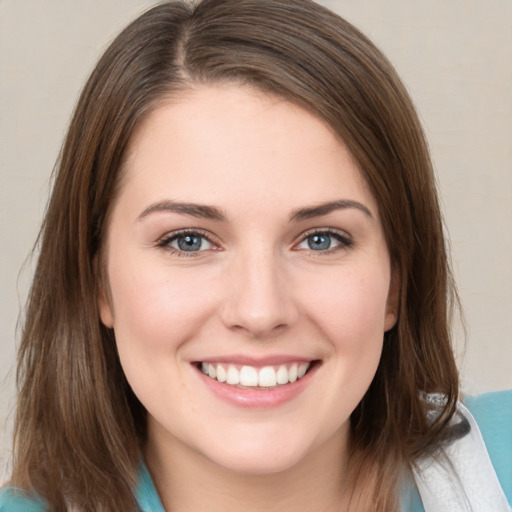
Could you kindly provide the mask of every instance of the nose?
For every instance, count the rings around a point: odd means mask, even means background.
[[[294,325],[299,317],[299,311],[293,295],[293,288],[290,281],[287,277],[284,266],[279,257],[273,254],[269,254],[261,252],[246,257],[241,257],[233,266],[227,278],[224,301],[220,313],[224,325],[230,329],[239,331],[253,338],[262,339],[271,337]]]

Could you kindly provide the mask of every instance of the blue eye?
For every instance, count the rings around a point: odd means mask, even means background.
[[[175,239],[176,244],[179,249],[183,251],[199,251],[203,245],[203,241],[202,237],[197,236],[193,235],[184,235]]]
[[[327,234],[315,234],[310,236],[306,239],[309,248],[316,251],[326,250],[330,248],[332,243],[332,237]]]
[[[179,253],[193,253],[207,250],[212,248],[213,244],[202,234],[195,232],[182,232],[180,233],[175,233],[163,239],[158,245],[162,247],[173,250]]]
[[[326,230],[328,231],[318,231],[304,237],[297,247],[298,248],[318,252],[331,252],[337,249],[347,248],[352,245],[351,238],[336,231],[334,232]]]

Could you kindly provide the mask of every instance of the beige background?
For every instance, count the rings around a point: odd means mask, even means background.
[[[410,90],[425,124],[437,170],[453,253],[454,266],[468,326],[465,355],[461,362],[464,389],[471,393],[512,386],[512,0],[324,0],[325,4],[336,10],[372,37],[394,63]],[[140,0],[0,0],[0,386],[0,482],[7,472],[14,391],[14,369],[17,317],[25,296],[31,272],[30,262],[20,271],[34,241],[46,202],[50,174],[77,95],[96,59],[107,43],[133,16],[155,2]],[[460,352],[462,336],[459,329],[457,344]]]

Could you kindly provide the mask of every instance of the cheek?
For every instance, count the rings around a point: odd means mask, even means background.
[[[314,317],[315,321],[326,333],[336,349],[345,350],[363,350],[366,345],[382,341],[386,316],[389,281],[385,273],[373,272],[340,272],[317,282],[308,302],[310,314]]]
[[[182,396],[186,396],[189,384],[184,368],[189,366],[180,364],[185,359],[184,353],[189,341],[194,339],[209,312],[215,309],[208,287],[198,287],[186,273],[172,271],[172,278],[168,277],[169,269],[156,265],[146,265],[142,267],[127,260],[122,264],[112,265],[110,272],[110,285],[112,293],[114,317],[114,330],[120,361],[127,379],[136,395],[150,413],[156,416],[161,415],[163,410],[168,410],[170,415]],[[193,414],[194,403],[180,405]],[[174,389],[172,395],[168,392],[170,388]]]
[[[339,404],[341,413],[344,417],[350,414],[362,398],[374,377],[381,357],[385,327],[386,306],[389,283],[385,272],[379,272],[378,268],[375,272],[371,271],[346,273],[340,272],[324,282],[322,287],[324,291],[320,292],[320,286],[315,286],[316,293],[311,295],[308,310],[314,325],[320,329],[320,336],[329,342],[330,357],[326,359],[334,383],[327,391],[323,398],[327,404]]]
[[[118,347],[121,357],[140,357],[148,360],[178,350],[181,344],[193,337],[197,328],[215,307],[214,297],[209,286],[201,286],[186,272],[171,272],[161,265],[136,265],[136,262],[125,261],[118,265],[112,265],[110,272],[110,285],[112,294],[114,318],[114,326]]]

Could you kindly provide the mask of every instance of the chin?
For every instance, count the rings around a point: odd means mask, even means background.
[[[217,444],[218,449],[214,451],[210,449],[203,451],[203,455],[213,463],[230,472],[248,476],[260,476],[280,473],[293,469],[310,456],[315,450],[313,440],[307,436],[301,436],[296,434],[278,435],[272,435],[268,433],[255,434],[253,433],[237,440],[232,435],[230,443]]]
[[[222,453],[222,458],[213,457],[209,460],[229,472],[244,476],[262,476],[275,474],[285,472],[292,469],[298,465],[303,458],[303,454],[298,451],[295,453],[287,453],[265,452],[261,451],[257,454],[250,452],[236,455],[232,457],[227,453]]]

